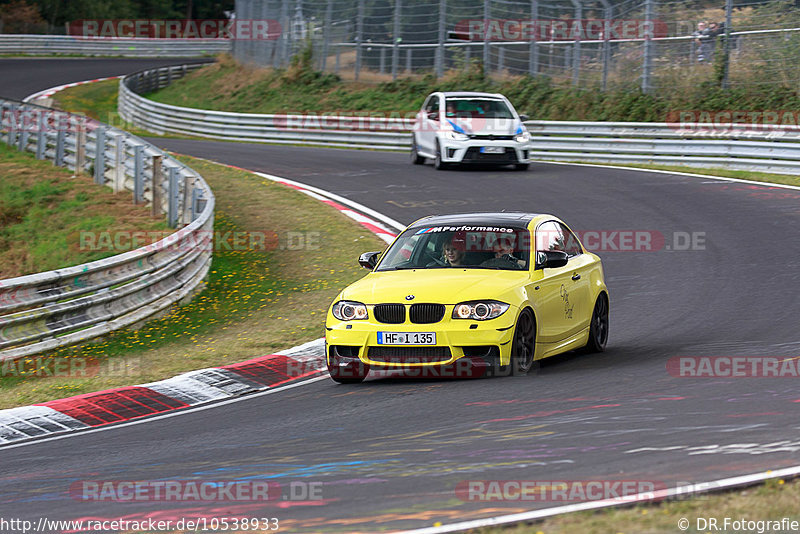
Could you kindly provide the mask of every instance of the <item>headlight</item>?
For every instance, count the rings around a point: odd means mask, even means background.
[[[460,141],[468,140],[469,136],[463,133],[461,133],[454,131],[446,131],[444,135],[445,135],[445,138],[453,140]]]
[[[526,143],[530,141],[530,136],[529,132],[525,131],[522,132],[515,135],[514,140],[519,143]]]
[[[342,321],[359,320],[363,320],[368,318],[368,314],[366,306],[362,303],[350,301],[339,301],[332,306],[332,313],[335,318]]]
[[[488,300],[486,301],[474,301],[459,303],[454,308],[452,316],[453,319],[486,320],[493,319],[500,316],[509,309],[510,305],[503,302]]]

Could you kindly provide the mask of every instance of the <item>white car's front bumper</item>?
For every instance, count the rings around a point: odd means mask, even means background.
[[[441,155],[441,161],[445,163],[462,163],[491,164],[505,165],[510,164],[526,164],[530,162],[529,158],[530,142],[521,143],[514,140],[512,136],[506,136],[510,139],[471,138],[463,141],[459,141],[440,137]],[[500,148],[504,149],[502,153],[491,152]]]

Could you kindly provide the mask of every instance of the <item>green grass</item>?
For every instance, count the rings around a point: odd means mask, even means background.
[[[55,167],[49,162],[36,160],[32,154],[20,152],[4,144],[0,144],[0,256],[0,279],[8,278],[80,264],[107,257],[117,252],[106,250],[89,250],[81,245],[80,232],[91,232],[123,230],[164,231],[168,229],[162,218],[151,218],[149,209],[143,206],[133,206],[129,194],[113,194],[110,189],[95,186],[91,177],[84,175],[73,177],[71,171]]]

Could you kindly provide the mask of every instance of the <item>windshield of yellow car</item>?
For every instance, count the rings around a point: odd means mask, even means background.
[[[446,226],[415,227],[404,231],[385,253],[376,271],[412,269],[436,269],[451,268],[513,270],[528,270],[530,258],[530,232],[524,228],[487,225],[456,225]]]

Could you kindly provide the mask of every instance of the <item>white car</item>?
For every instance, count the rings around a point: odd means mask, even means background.
[[[412,134],[411,161],[415,164],[423,164],[426,158],[433,159],[436,169],[443,169],[452,164],[476,163],[481,164],[512,165],[519,170],[526,170],[529,165],[530,136],[523,123],[528,117],[518,115],[511,103],[501,94],[473,92],[434,92],[428,96],[416,118]]]

